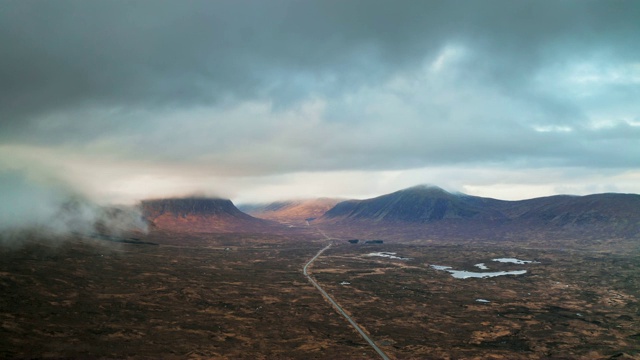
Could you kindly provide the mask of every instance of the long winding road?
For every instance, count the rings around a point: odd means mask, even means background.
[[[307,278],[318,290],[337,310],[340,314],[346,318],[349,322],[358,332],[367,343],[379,354],[382,359],[386,360],[390,360],[389,358],[375,343],[352,318],[348,315],[336,301],[314,280],[308,272],[308,267],[326,250],[330,248],[332,244],[330,243],[325,247],[318,252],[303,268],[303,273]],[[330,238],[322,232],[321,232],[326,238]]]

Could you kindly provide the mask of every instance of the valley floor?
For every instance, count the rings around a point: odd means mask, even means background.
[[[160,245],[120,243],[76,236],[66,239],[44,240],[32,238],[18,245],[0,245],[0,358],[188,358],[305,359],[374,358],[378,356],[302,275],[302,266],[329,241],[306,235],[196,235],[155,232],[143,239]],[[311,273],[324,289],[361,325],[391,358],[492,358],[496,359],[583,358],[640,358],[640,254],[550,249],[525,249],[511,244],[482,246],[475,244],[394,243],[378,245],[349,244],[335,239],[335,244],[314,262]],[[483,263],[493,271],[527,269],[527,274],[481,279],[457,279],[430,266],[439,265],[478,272],[477,263]],[[502,256],[538,261],[522,265],[491,261]],[[367,255],[377,252],[394,252],[403,259]]]

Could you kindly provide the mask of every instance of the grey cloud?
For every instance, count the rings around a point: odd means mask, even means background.
[[[386,1],[243,1],[190,1],[177,3],[173,1],[2,1],[0,16],[0,41],[4,44],[0,59],[0,94],[3,122],[22,122],[31,115],[55,110],[95,105],[114,106],[168,107],[265,97],[275,101],[286,103],[314,92],[330,94],[377,82],[404,67],[416,66],[448,42],[461,42],[474,49],[476,56],[468,72],[494,83],[520,83],[545,62],[562,61],[568,56],[585,56],[594,51],[608,51],[614,56],[637,57],[639,49],[631,43],[639,30],[634,13],[639,11],[637,2],[602,2],[568,1],[548,3],[496,1],[474,2],[443,2],[405,1],[391,4]]]
[[[633,104],[640,90],[638,83],[602,85],[589,97],[570,96],[553,86],[568,64],[597,60],[601,64],[639,63],[640,49],[635,43],[640,35],[640,3],[632,1],[471,1],[222,1],[56,1],[0,1],[0,142],[76,150],[86,156],[106,156],[114,162],[132,159],[157,165],[186,163],[198,167],[210,167],[221,175],[262,175],[307,171],[408,169],[429,166],[487,164],[517,167],[581,166],[607,168],[637,168],[640,155],[637,145],[638,128],[614,121],[640,110]],[[424,75],[426,67],[448,48],[457,46],[465,52],[439,75]],[[593,112],[609,114],[616,125],[605,129],[589,129],[588,121]],[[535,131],[535,127],[568,127],[571,131]],[[322,109],[299,110],[316,100],[323,103]],[[410,85],[391,85],[397,79]]]

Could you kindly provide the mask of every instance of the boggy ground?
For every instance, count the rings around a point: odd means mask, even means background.
[[[194,358],[265,359],[298,358],[310,359],[377,358],[375,353],[302,275],[301,267],[328,242],[317,235],[297,233],[291,235],[229,234],[190,234],[155,231],[141,240],[159,245],[119,243],[81,236],[46,240],[32,238],[20,244],[0,245],[0,358]],[[390,357],[400,359],[431,358],[506,359],[529,358],[640,358],[640,252],[612,253],[597,251],[527,249],[508,243],[483,246],[471,243],[448,245],[436,242],[421,244],[352,245],[338,240],[310,268],[315,278],[365,328]],[[458,279],[428,266],[434,264],[479,271],[473,264],[484,262],[492,271],[527,269],[527,275],[477,279]],[[494,257],[515,257],[540,263],[522,265],[492,263]],[[374,251],[392,251],[411,260],[402,260],[364,256]],[[492,301],[488,304],[476,302],[479,298]]]
[[[274,236],[195,235],[156,233],[144,239],[161,245],[132,245],[79,237],[44,241],[33,239],[19,245],[0,246],[0,358],[223,358],[238,359],[319,358],[373,358],[375,354],[331,307],[302,275],[301,268],[323,245],[302,239],[296,242]]]
[[[313,272],[318,281],[372,336],[390,356],[398,358],[489,358],[494,359],[599,358],[640,358],[640,254],[619,255],[601,252],[525,249],[504,246],[487,248],[476,245],[407,245],[403,244],[355,245],[341,243],[329,249],[314,265]],[[525,275],[488,278],[455,279],[447,272],[434,270],[430,265],[447,265],[455,269],[479,272],[476,263],[485,263],[492,271],[511,270],[528,270]],[[490,261],[500,257],[512,257],[540,262],[523,265],[507,264]],[[396,252],[398,256],[412,258],[405,260],[365,256],[376,251]],[[490,300],[481,304],[477,299]]]

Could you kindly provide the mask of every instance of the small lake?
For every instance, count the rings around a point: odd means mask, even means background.
[[[506,263],[510,263],[519,265],[523,265],[531,263],[540,263],[536,261],[522,260],[515,258],[495,258],[491,260],[495,262]],[[480,269],[481,270],[489,270],[490,268],[484,263],[479,263],[474,265],[476,267]]]
[[[451,274],[455,278],[459,279],[476,278],[488,278],[500,276],[511,275],[521,275],[527,273],[527,270],[502,271],[496,272],[474,272],[462,270],[454,270],[448,266],[435,265],[431,265],[431,267],[437,270],[441,271],[445,271]]]
[[[494,258],[496,259],[492,259],[492,261],[504,263],[510,263],[524,265],[522,264],[535,263],[540,263],[536,261],[519,260],[521,259],[513,258]]]
[[[395,255],[398,253],[392,252],[374,252],[366,255],[364,256],[369,256],[384,257],[393,259],[406,260],[410,260],[410,258],[406,258],[398,256]]]

